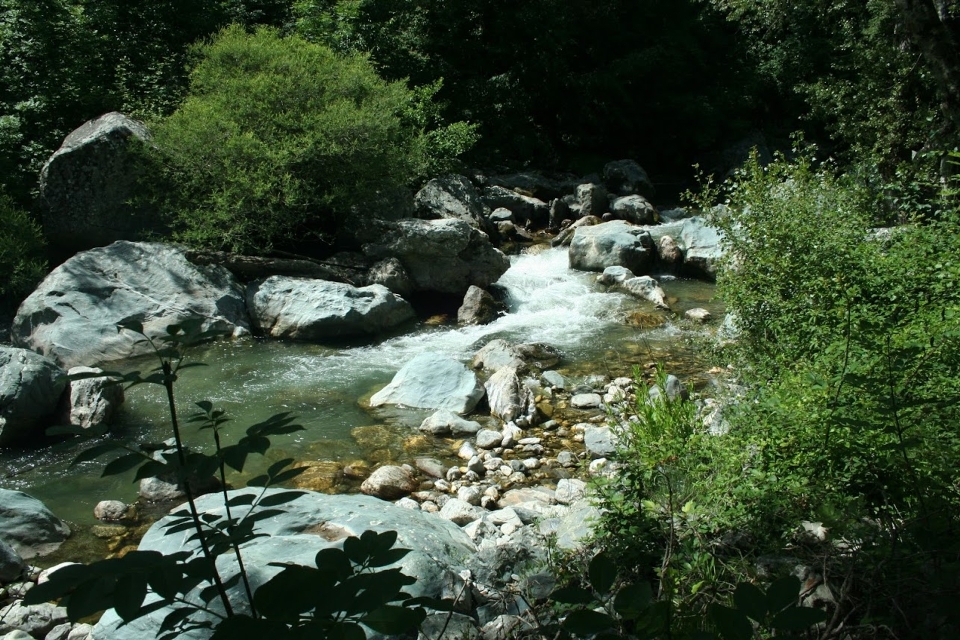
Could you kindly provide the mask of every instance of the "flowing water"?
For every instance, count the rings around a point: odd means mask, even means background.
[[[305,430],[275,439],[266,461],[254,461],[245,477],[262,471],[265,465],[282,457],[329,461],[407,461],[415,454],[449,452],[449,442],[415,436],[415,427],[428,412],[370,411],[363,402],[391,379],[403,364],[421,351],[441,352],[468,363],[476,351],[494,337],[514,342],[540,342],[559,348],[565,356],[557,370],[573,380],[596,372],[612,376],[629,374],[633,366],[659,360],[687,381],[702,382],[705,365],[699,353],[683,339],[695,332],[671,321],[657,328],[644,329],[657,315],[649,304],[606,291],[595,283],[596,275],[569,270],[566,249],[551,249],[513,257],[511,267],[497,283],[507,292],[508,313],[489,325],[469,327],[419,325],[406,332],[367,345],[338,347],[250,339],[233,342],[218,342],[190,352],[189,360],[207,365],[184,370],[177,385],[179,413],[184,417],[195,411],[194,402],[207,399],[233,419],[225,429],[224,442],[233,442],[249,425],[280,412],[291,411]],[[0,487],[24,490],[45,502],[60,517],[76,523],[93,524],[92,508],[101,499],[135,500],[137,490],[130,474],[101,479],[102,459],[70,467],[70,462],[82,447],[76,442],[63,442],[38,451],[0,451]],[[170,436],[166,402],[162,387],[142,385],[129,389],[113,437],[140,442],[158,442]],[[666,278],[661,281],[676,313],[703,306],[719,317],[723,310],[713,299],[713,286],[701,282]],[[186,425],[188,443],[197,447],[209,447],[210,434]],[[123,364],[122,370],[150,370],[156,363],[148,359]],[[640,311],[641,326],[627,320]]]

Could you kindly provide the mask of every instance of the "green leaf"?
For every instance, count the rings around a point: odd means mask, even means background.
[[[95,578],[80,585],[70,594],[66,604],[68,616],[71,621],[78,621],[83,618],[105,610],[112,607],[114,603],[114,591],[115,581],[113,577],[108,576]]]
[[[334,576],[336,580],[341,581],[354,574],[353,566],[343,550],[336,548],[327,548],[318,552],[315,557],[315,565],[318,569],[329,573]]]
[[[132,573],[118,578],[114,592],[114,600],[113,605],[118,614],[126,623],[140,616],[140,610],[147,593],[147,578],[141,573]]]
[[[714,603],[708,609],[709,616],[716,626],[719,633],[724,640],[751,640],[753,633],[753,627],[746,615],[739,611]]]
[[[760,624],[763,621],[767,613],[767,602],[766,597],[760,589],[751,583],[742,582],[737,585],[734,595],[734,600],[736,608]]]
[[[593,635],[607,630],[614,627],[615,622],[608,614],[590,610],[580,610],[571,613],[566,617],[562,623],[562,627],[568,632],[578,636],[584,636]]]
[[[588,572],[590,583],[594,590],[600,594],[604,594],[608,593],[616,579],[617,573],[617,569],[615,563],[604,551],[594,556],[589,565]]]
[[[800,580],[794,576],[786,576],[774,582],[768,589],[766,597],[769,610],[772,613],[776,613],[789,606],[796,604],[799,599],[799,595],[801,586]]]
[[[359,621],[378,632],[389,635],[399,635],[415,630],[425,618],[425,612],[421,609],[413,609],[391,605],[385,605],[361,617]]]
[[[594,602],[594,596],[589,590],[576,586],[566,586],[555,590],[550,594],[550,599],[557,603],[568,604],[589,604]]]
[[[303,491],[285,490],[286,491],[279,492],[266,496],[259,501],[258,505],[262,507],[278,506],[279,505],[286,504],[307,493]]]
[[[625,586],[619,590],[614,600],[614,609],[621,617],[627,620],[635,619],[653,603],[653,593],[650,584],[646,582],[642,582]]]
[[[775,615],[770,626],[779,631],[802,631],[825,620],[827,616],[823,610],[806,607],[790,607]]]
[[[100,477],[105,477],[113,475],[118,475],[126,472],[150,460],[145,455],[137,453],[131,453],[120,457],[112,461],[105,466]]]
[[[256,499],[256,494],[252,493],[247,493],[234,496],[228,500],[227,505],[232,507],[236,506],[251,505]]]

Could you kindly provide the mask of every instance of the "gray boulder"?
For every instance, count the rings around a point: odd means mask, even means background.
[[[87,367],[73,367],[68,372],[68,376],[91,376],[68,381],[69,391],[62,396],[61,413],[64,422],[84,428],[96,427],[110,422],[114,414],[124,401],[124,390],[122,384],[107,376],[99,375],[104,373],[102,369]]]
[[[512,344],[502,339],[493,339],[476,353],[472,361],[473,368],[494,372],[505,367],[519,368],[524,366],[544,369],[555,366],[562,359],[562,354],[558,349],[542,343],[532,343]]]
[[[55,627],[68,621],[66,608],[47,603],[25,606],[18,602],[14,602],[0,609],[0,634],[7,634],[17,630],[30,635],[26,637],[43,638]]]
[[[315,567],[315,557],[322,548],[341,547],[345,538],[370,530],[378,532],[396,531],[398,535],[396,546],[413,550],[395,565],[417,581],[404,589],[412,596],[440,597],[445,575],[450,570],[458,570],[475,552],[475,547],[466,534],[453,523],[423,512],[402,508],[372,497],[360,495],[330,495],[308,492],[294,500],[275,507],[280,513],[256,523],[256,532],[268,536],[245,543],[241,549],[253,590],[257,589],[281,569],[270,563],[288,563]],[[164,608],[124,625],[114,611],[108,611],[94,629],[93,637],[115,640],[139,640],[156,637],[162,620],[173,608]],[[185,550],[197,553],[198,549],[190,531],[167,535],[171,515],[152,525],[138,548],[170,554]],[[200,512],[224,516],[222,495],[200,497],[196,502]],[[226,583],[237,574],[237,564],[231,552],[218,557],[217,565]],[[236,611],[247,612],[242,584],[236,584],[228,590]],[[207,638],[211,635],[208,630],[178,636],[182,638]],[[258,488],[230,491],[230,497],[258,492]],[[244,516],[247,507],[232,507],[234,517]],[[283,490],[269,488],[266,495],[271,496]]]
[[[414,284],[400,262],[395,258],[387,258],[376,263],[368,270],[366,278],[367,284],[379,284],[384,286],[394,293],[402,297],[408,297],[415,289]]]
[[[470,435],[474,435],[481,429],[481,425],[477,422],[473,421],[469,421],[448,410],[439,410],[424,420],[419,429],[424,432],[434,435],[451,435],[455,436]]]
[[[468,325],[487,324],[497,319],[501,313],[507,309],[504,304],[496,300],[490,293],[479,287],[471,286],[466,293],[462,304],[458,311],[457,317],[459,325]]]
[[[601,216],[608,211],[608,203],[607,190],[602,186],[597,184],[587,183],[577,186],[575,194],[579,207],[579,217],[594,216]]]
[[[609,266],[618,265],[629,269],[636,274],[647,274],[653,265],[655,253],[652,237],[648,231],[619,220],[577,228],[570,243],[569,258],[571,268],[587,271],[602,271]]]
[[[68,526],[59,519],[40,501],[22,492],[0,488],[0,540],[4,540],[24,559],[30,559],[38,555],[44,555],[53,551],[68,538],[71,532]]]
[[[377,284],[359,288],[343,283],[320,280],[273,276],[266,279],[252,282],[247,286],[247,303],[252,325],[270,337],[305,341],[362,335],[375,335],[414,318],[415,314],[409,303],[382,285]]]
[[[606,164],[603,171],[604,182],[610,192],[619,195],[641,194],[647,197],[653,197],[655,189],[645,170],[635,161],[628,159],[610,162]]]
[[[529,422],[536,414],[535,402],[533,394],[529,388],[522,383],[518,375],[518,368],[511,366],[507,366],[498,369],[486,382],[484,386],[492,415],[505,422],[509,422],[525,416]]]
[[[571,190],[576,184],[567,180],[558,180],[549,178],[533,172],[518,172],[518,173],[494,175],[487,178],[487,184],[504,188],[509,190],[522,192],[544,201],[560,197]]]
[[[717,270],[723,254],[722,238],[718,230],[710,225],[701,217],[691,217],[683,220],[683,226],[680,239],[684,252],[684,263],[683,270],[685,274],[713,281],[716,277]]]
[[[666,299],[666,294],[655,279],[649,276],[640,276],[627,279],[618,285],[617,288],[636,298],[647,300],[653,303],[657,308],[664,309],[670,309]]]
[[[492,210],[500,208],[505,208],[513,212],[516,221],[522,226],[528,224],[539,227],[547,225],[549,218],[549,205],[542,200],[499,186],[492,186],[484,189],[482,196],[483,203]]]
[[[0,585],[7,584],[16,581],[23,573],[26,567],[24,560],[11,545],[0,538]]]
[[[584,444],[589,455],[594,459],[610,457],[616,452],[616,439],[610,427],[606,426],[589,426],[584,431]]]
[[[395,500],[410,494],[418,488],[418,484],[413,475],[403,467],[392,465],[385,465],[377,469],[362,483],[361,490],[364,494],[387,500]]]
[[[138,240],[147,233],[165,231],[156,209],[148,205],[131,205],[131,200],[136,194],[136,183],[145,166],[130,149],[138,142],[149,142],[150,134],[143,124],[119,113],[111,112],[84,124],[67,136],[62,145],[47,161],[40,173],[40,198],[44,231],[54,251],[63,255],[70,255],[78,251],[109,244],[117,240]]]
[[[497,280],[509,267],[509,259],[491,245],[488,237],[462,220],[443,219],[435,220],[404,219],[395,222],[373,221],[356,235],[363,244],[363,252],[369,257],[377,260],[394,257],[402,264],[417,291],[429,291],[462,295],[472,285],[485,288]]]
[[[479,193],[472,183],[464,176],[452,174],[432,179],[415,195],[415,205],[418,216],[427,219],[436,219],[445,218],[461,220],[482,231],[485,227],[483,203]]]
[[[27,350],[9,347],[0,347],[0,447],[7,446],[23,441],[45,425],[44,421],[54,415],[66,384],[65,373],[50,359]]]
[[[619,219],[638,225],[651,224],[658,222],[658,213],[655,207],[651,203],[641,196],[637,195],[630,195],[616,198],[611,205],[611,212]]]
[[[483,396],[484,390],[477,379],[475,374],[459,362],[447,356],[430,352],[423,352],[405,364],[389,384],[371,397],[369,406],[374,407],[390,404],[429,409],[446,409],[462,415],[470,412]]]
[[[153,338],[166,338],[168,325],[190,321],[199,322],[200,331],[236,336],[250,333],[242,289],[228,270],[215,265],[198,266],[189,262],[180,248],[171,245],[118,241],[107,247],[93,249],[76,255],[52,271],[20,306],[13,323],[11,335],[14,344],[48,355],[64,367],[95,364],[150,353],[150,346],[142,343],[142,337],[129,331],[117,331],[120,322],[139,321],[147,335]]]

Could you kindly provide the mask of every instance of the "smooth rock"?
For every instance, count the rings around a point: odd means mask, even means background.
[[[54,551],[71,533],[69,527],[52,513],[42,502],[22,492],[0,488],[0,539],[4,540],[25,560]]]
[[[67,612],[65,608],[46,603],[25,606],[18,601],[10,604],[0,609],[0,634],[6,634],[17,629],[37,638],[42,638],[56,626],[67,621]]]
[[[607,267],[616,265],[626,267],[636,274],[647,274],[652,267],[655,253],[653,239],[648,231],[620,220],[616,220],[592,226],[577,227],[570,244],[569,255],[570,268],[586,271],[602,271]]]
[[[650,202],[640,195],[627,195],[614,200],[611,205],[611,211],[617,219],[623,220],[637,225],[652,224],[657,223],[659,216],[657,210]]]
[[[459,362],[447,356],[430,352],[422,352],[404,365],[389,384],[371,397],[369,406],[374,407],[390,404],[429,409],[445,409],[461,414],[469,413],[484,395],[484,389],[477,379],[475,374]]]
[[[560,479],[557,483],[555,494],[556,501],[561,504],[569,505],[582,499],[586,495],[587,486],[584,481],[577,479]]]
[[[323,339],[378,334],[414,318],[415,314],[409,303],[382,285],[376,284],[359,288],[343,283],[312,279],[273,276],[266,279],[252,282],[247,287],[247,303],[253,327],[273,338],[310,341]]]
[[[701,308],[695,308],[687,310],[684,314],[684,317],[692,321],[700,323],[705,323],[712,319],[712,315],[708,310]]]
[[[487,324],[496,320],[506,309],[505,305],[495,299],[490,293],[479,287],[471,285],[464,297],[463,302],[457,313],[457,320],[459,325],[472,325]]]
[[[580,393],[571,397],[570,403],[572,407],[580,409],[596,408],[600,406],[602,402],[602,399],[600,395],[595,393]]]
[[[506,422],[512,421],[520,417],[526,417],[529,421],[535,414],[535,400],[531,390],[522,384],[518,376],[518,370],[512,366],[506,366],[499,369],[489,377],[484,386],[492,415]]]
[[[699,217],[683,219],[683,224],[680,240],[684,248],[684,261],[683,272],[689,276],[702,278],[714,282],[724,252],[721,235],[717,229],[707,224],[703,218]]]
[[[396,546],[413,550],[395,565],[417,582],[404,588],[413,597],[440,597],[445,571],[459,569],[475,552],[475,547],[465,533],[454,524],[418,510],[405,509],[369,496],[357,495],[328,495],[309,492],[276,507],[281,513],[257,522],[255,532],[268,535],[245,543],[241,549],[254,591],[281,569],[270,563],[289,563],[312,567],[317,553],[324,548],[341,547],[345,538],[370,530],[378,532],[396,531],[398,535]],[[161,622],[173,609],[167,607],[124,625],[114,611],[107,611],[95,628],[93,637],[114,640],[139,640],[156,637]],[[140,549],[170,554],[185,550],[197,552],[197,542],[190,540],[191,531],[168,535],[166,527],[171,520],[169,515],[152,526],[141,541]],[[225,513],[221,495],[202,496],[196,501],[200,512],[223,517]],[[232,553],[219,555],[218,567],[226,583],[237,574],[237,565]],[[229,587],[229,595],[237,612],[247,612],[242,584]],[[229,497],[245,494],[259,493],[260,489],[242,489],[229,492]],[[243,517],[246,507],[232,507],[234,517]],[[210,637],[206,634],[182,634],[180,638]],[[267,497],[284,490],[268,488]]]
[[[395,500],[407,495],[417,489],[419,485],[411,473],[402,467],[391,465],[386,465],[375,470],[361,485],[361,491],[365,494],[377,497],[386,500]]]
[[[113,522],[124,520],[136,519],[136,510],[133,506],[117,500],[105,500],[98,503],[94,509],[94,517],[100,521]]]
[[[11,545],[0,537],[0,585],[8,584],[17,580],[21,577],[25,570],[27,565],[19,554]]]
[[[616,451],[616,439],[610,427],[604,426],[593,426],[591,425],[584,430],[584,444],[588,453],[593,459],[611,457]]]
[[[451,521],[459,526],[463,526],[481,518],[485,514],[483,510],[458,498],[451,498],[444,504],[439,513],[440,518]]]
[[[67,382],[64,373],[53,360],[25,349],[0,346],[0,448],[25,441],[51,422]]]
[[[481,429],[481,425],[477,422],[464,419],[452,411],[442,409],[437,411],[423,421],[419,428],[423,432],[439,436],[450,434],[454,436],[469,435],[474,435]]]
[[[481,429],[476,436],[476,445],[481,449],[491,449],[500,445],[502,441],[503,435],[501,432],[487,429]]]
[[[94,364],[151,353],[152,349],[139,334],[117,328],[120,322],[139,321],[146,335],[156,340],[167,338],[169,325],[196,322],[198,331],[211,335],[242,336],[250,333],[243,293],[235,279],[225,268],[214,265],[197,266],[188,261],[182,249],[170,245],[119,241],[108,246],[79,253],[52,271],[21,305],[13,321],[11,337],[15,344],[44,354],[66,368]]]
[[[607,190],[601,185],[590,183],[586,183],[577,186],[575,192],[575,196],[579,205],[580,217],[591,216],[600,216],[607,212],[608,206]]]

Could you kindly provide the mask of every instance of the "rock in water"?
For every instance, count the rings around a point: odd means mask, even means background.
[[[467,325],[487,324],[497,319],[501,312],[505,312],[506,306],[499,302],[488,292],[476,286],[470,286],[464,298],[463,303],[458,310],[458,324]]]
[[[432,179],[426,183],[415,196],[416,209],[419,216],[426,219],[437,219],[442,218],[463,220],[475,228],[483,230],[485,226],[483,203],[477,190],[467,178],[461,175],[451,174]]]
[[[399,261],[409,276],[416,290],[463,295],[471,284],[485,289],[509,269],[509,259],[491,245],[488,236],[461,220],[446,219],[434,220],[403,219],[395,222],[373,221],[356,235],[363,244],[363,252],[370,258],[378,260],[394,257]]]
[[[476,375],[459,362],[447,356],[430,352],[423,352],[404,365],[389,384],[370,398],[370,405],[374,407],[390,404],[417,408],[436,409],[446,409],[461,414],[469,413],[484,395],[484,389],[477,379]]]
[[[139,240],[144,233],[164,231],[160,218],[152,206],[130,204],[135,192],[137,180],[144,166],[131,151],[132,144],[150,141],[150,134],[143,124],[120,113],[112,112],[84,124],[67,136],[62,145],[48,160],[40,173],[40,195],[44,231],[52,248],[61,255],[70,255],[78,251],[106,245],[118,240]]]
[[[40,501],[20,491],[0,489],[0,537],[13,547],[22,558],[28,559],[54,551],[71,533],[69,527],[58,518]]]
[[[380,284],[359,288],[346,284],[321,280],[274,276],[248,284],[247,302],[253,326],[272,337],[299,340],[319,340],[330,338],[377,334],[414,318],[415,314],[409,303]]]
[[[54,415],[66,382],[65,373],[50,359],[28,350],[8,347],[0,347],[0,447],[18,443],[30,437],[37,429],[45,426],[44,421]]]
[[[181,249],[171,245],[120,241],[109,246],[79,253],[52,271],[20,306],[13,323],[11,335],[14,344],[48,355],[65,368],[95,364],[150,353],[150,346],[139,342],[143,337],[129,331],[117,331],[120,322],[139,321],[148,337],[158,338],[167,336],[167,326],[186,321],[198,321],[200,331],[236,336],[250,333],[242,289],[228,270],[215,265],[198,266],[189,262]]]
[[[124,401],[124,388],[116,380],[106,376],[97,376],[71,380],[69,384],[69,393],[63,395],[61,413],[67,423],[85,428],[95,427],[110,422],[115,412]],[[73,367],[68,372],[69,376],[83,375],[90,376],[104,373],[102,369],[87,367]]]
[[[619,220],[592,226],[577,227],[570,244],[569,257],[571,268],[587,271],[602,271],[610,266],[623,266],[637,274],[647,274],[654,263],[655,249],[651,235],[648,231]]]

